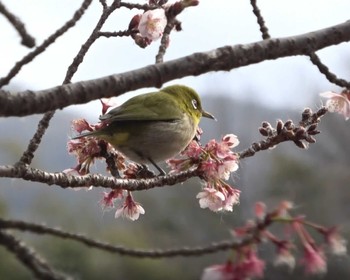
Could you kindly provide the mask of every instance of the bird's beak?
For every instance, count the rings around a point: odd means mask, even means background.
[[[202,111],[202,117],[210,118],[214,120],[216,120],[216,118],[210,113],[203,110]]]

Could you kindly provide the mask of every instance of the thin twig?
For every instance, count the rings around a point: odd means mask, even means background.
[[[101,4],[104,10],[107,9],[108,6],[107,5],[106,0],[99,0],[99,1]]]
[[[0,245],[6,248],[9,252],[13,253],[16,258],[23,264],[34,274],[37,279],[54,280],[61,280],[65,279],[67,280],[72,278],[63,275],[56,272],[49,266],[47,262],[40,257],[33,249],[28,247],[24,242],[18,239],[9,232],[8,231],[0,230]]]
[[[106,38],[115,37],[120,37],[131,36],[133,34],[139,32],[136,30],[123,30],[125,31],[111,32],[98,32],[98,37],[108,37]]]
[[[0,13],[2,13],[8,20],[18,32],[22,39],[21,44],[27,47],[31,48],[35,46],[35,40],[27,31],[22,21],[8,10],[1,1],[0,3]]]
[[[328,81],[340,87],[344,87],[345,88],[350,89],[350,82],[349,82],[344,79],[338,78],[335,74],[331,72],[327,66],[321,62],[320,58],[313,52],[312,51],[309,55],[311,61],[318,69],[322,74],[324,74]],[[258,7],[256,1],[257,0],[251,0],[251,4],[253,8],[253,13],[256,15],[258,23],[259,24],[263,39],[269,39],[271,38],[268,32],[268,29],[262,16],[261,12]]]
[[[257,21],[259,25],[261,33],[262,33],[262,37],[264,40],[269,39],[271,38],[268,32],[268,29],[266,25],[265,26],[265,22],[260,10],[257,5],[256,0],[252,0],[250,1],[253,8],[253,12],[256,17],[257,17]]]
[[[327,113],[327,109],[323,107],[313,114],[309,108],[304,110],[301,121],[299,122],[299,126],[292,124],[294,123],[290,120],[284,123],[282,121],[278,121],[275,130],[268,122],[263,122],[263,125],[260,129],[260,133],[267,137],[263,140],[254,143],[250,145],[250,147],[244,150],[237,153],[240,159],[253,156],[257,152],[273,148],[277,145],[283,142],[289,141],[293,141],[299,148],[306,148],[311,142],[311,144],[316,142],[314,136],[320,133],[317,129],[321,117]]]
[[[72,18],[50,36],[40,45],[21,59],[22,60],[18,61],[6,76],[0,79],[0,88],[8,84],[13,77],[18,73],[23,66],[29,63],[38,55],[46,50],[48,46],[49,46],[56,41],[56,39],[62,35],[72,27],[74,26],[84,13],[87,8],[91,4],[92,0],[85,0],[81,6],[74,14]]]
[[[56,228],[54,228],[43,225],[21,221],[0,219],[0,228],[5,229],[15,229],[23,231],[29,231],[38,234],[47,234],[62,238],[76,241],[84,244],[92,248],[100,249],[112,253],[134,257],[143,258],[165,258],[181,256],[185,257],[194,256],[199,256],[227,250],[240,248],[252,243],[257,239],[261,231],[268,227],[273,222],[267,214],[266,217],[263,221],[257,223],[255,228],[252,228],[250,234],[245,239],[240,241],[230,240],[224,240],[216,242],[213,242],[209,245],[204,246],[188,247],[165,249],[152,249],[146,250],[129,248],[122,246],[114,245],[88,237],[82,234],[72,233]]]
[[[82,62],[86,54],[90,48],[93,43],[98,39],[98,34],[100,31],[103,25],[112,12],[119,7],[120,7],[120,0],[115,0],[107,9],[103,10],[103,12],[98,22],[89,37],[84,44],[83,44],[78,53],[73,60],[72,64],[69,66],[63,84],[65,84],[70,83],[71,79],[76,72],[78,68],[78,67]]]
[[[177,22],[175,18],[171,18],[170,20],[169,18],[166,26],[164,29],[163,35],[161,39],[161,42],[159,48],[158,53],[156,56],[156,63],[160,63],[163,62],[163,59],[166,51],[169,44],[169,40],[170,34],[174,27],[176,22]]]
[[[345,88],[350,89],[350,82],[347,81],[343,79],[339,78],[333,73],[331,72],[327,66],[323,64],[318,56],[314,53],[310,53],[309,56],[312,63],[316,66],[317,66],[318,70],[326,77],[328,81],[340,87],[344,87]]]
[[[159,7],[155,5],[143,4],[132,3],[124,2],[120,2],[120,7],[124,7],[130,9],[135,9],[147,11],[147,10],[151,10],[159,8]]]
[[[5,82],[9,82],[12,77],[16,75],[23,65],[29,62],[42,52],[60,36],[66,32],[67,30],[75,25],[83,15],[90,4],[91,4],[92,0],[84,0],[82,4],[78,10],[74,14],[72,18],[68,21],[59,29],[52,35],[44,41],[42,45],[38,46],[35,50],[24,57],[20,62],[16,63],[15,67],[11,70],[7,77],[0,79],[0,84]],[[42,138],[46,131],[49,125],[50,121],[54,115],[54,111],[46,112],[42,119],[39,121],[36,132],[30,141],[26,149],[19,160],[18,164],[30,164],[33,158],[34,158],[34,154],[41,142]]]
[[[28,145],[26,149],[23,153],[17,164],[29,164],[33,161],[35,151],[37,150],[41,142],[42,138],[45,133],[47,128],[48,128],[50,121],[54,115],[55,111],[50,111],[47,113],[45,113],[41,120],[39,122],[36,130]]]

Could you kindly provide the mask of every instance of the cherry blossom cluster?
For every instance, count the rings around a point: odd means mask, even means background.
[[[201,173],[201,177],[205,183],[202,191],[198,193],[197,197],[201,208],[208,208],[214,212],[223,211],[232,211],[234,205],[238,204],[239,202],[240,191],[232,187],[225,181],[230,178],[230,174],[238,169],[238,156],[231,149],[237,146],[239,143],[237,136],[233,134],[228,134],[223,137],[219,143],[214,139],[210,141],[203,147],[195,140],[193,140],[182,154],[182,158],[171,159],[167,161],[173,172],[178,172],[190,169],[191,168],[196,168]]]
[[[243,227],[233,229],[232,234],[234,238],[241,240],[243,245],[233,249],[231,256],[226,263],[210,266],[203,271],[202,280],[216,279],[219,280],[242,280],[263,277],[264,273],[265,262],[258,255],[258,245],[263,242],[269,242],[276,248],[275,265],[284,265],[293,270],[297,262],[294,252],[297,248],[296,244],[299,239],[302,249],[302,257],[299,261],[300,265],[304,266],[305,272],[309,274],[324,274],[327,270],[327,253],[344,256],[347,251],[345,239],[342,238],[337,228],[335,227],[328,228],[308,221],[302,216],[292,216],[293,204],[287,201],[282,201],[275,211],[267,213],[265,204],[261,202],[256,203],[255,208],[255,213],[256,219],[247,221]],[[284,232],[285,236],[281,239],[267,228],[273,223],[278,223],[283,225],[287,228]],[[317,243],[310,233],[310,230],[321,236],[323,240],[322,244]]]
[[[199,0],[184,0],[173,3],[166,1],[162,0],[158,1],[153,0],[149,0],[150,7],[157,7],[159,8],[151,9],[146,11],[142,14],[138,14],[134,16],[131,20],[129,24],[129,30],[132,32],[131,35],[137,45],[144,48],[151,44],[152,42],[157,40],[161,38],[167,25],[169,19],[174,19],[181,11],[187,7],[191,6],[195,6],[199,4]],[[174,26],[177,31],[181,31],[181,25],[178,21]]]
[[[117,169],[125,169],[125,160],[124,156],[114,149],[112,145],[105,141],[98,139],[94,137],[83,137],[76,139],[70,139],[67,144],[68,153],[75,156],[77,160],[77,164],[75,167],[64,170],[65,173],[72,175],[85,175],[90,173],[90,166],[95,163],[95,159],[105,159],[107,155],[111,155],[115,158],[115,162],[117,166]],[[71,128],[75,133],[80,134],[84,132],[89,132],[97,130],[101,128],[107,124],[102,122],[97,124],[90,124],[87,120],[83,119],[79,119],[71,121]],[[101,100],[102,108],[102,114],[105,114],[109,108],[115,105],[111,100],[111,99]]]
[[[113,191],[103,193],[103,197],[100,201],[100,204],[103,211],[107,211],[117,207],[115,214],[115,218],[124,217],[134,221],[138,219],[140,215],[146,213],[143,207],[132,198],[131,192],[123,190],[111,190]],[[119,202],[118,206],[115,205],[116,202]]]
[[[113,175],[112,169],[116,169],[118,173],[116,174],[120,177],[119,171],[123,171],[124,178],[135,178],[145,174],[145,171],[142,172],[141,168],[135,164],[131,163],[127,164],[125,157],[115,149],[107,142],[94,137],[84,137],[76,139],[70,139],[67,144],[68,152],[76,157],[77,161],[77,166],[64,170],[65,173],[69,175],[85,175],[90,173],[90,166],[95,163],[95,160],[105,160],[106,162],[111,158],[113,162],[107,169]],[[125,217],[133,221],[138,219],[140,214],[144,214],[145,211],[141,205],[134,201],[131,192],[123,190],[112,190],[109,192],[103,192],[103,197],[100,201],[100,204],[103,211],[107,211],[117,207],[114,218]],[[72,130],[77,133],[90,132],[101,128],[106,124],[102,122],[97,124],[91,124],[84,119],[72,120]],[[111,99],[101,99],[102,109],[102,114],[105,114],[109,108],[116,105]],[[117,206],[115,205],[116,201],[120,202]]]
[[[326,104],[325,105],[329,112],[336,112],[344,116],[345,120],[348,120],[350,117],[350,90],[346,89],[339,94],[339,93],[332,92],[330,91],[321,93],[320,96],[327,98]]]

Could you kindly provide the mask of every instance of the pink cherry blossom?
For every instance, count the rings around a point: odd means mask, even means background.
[[[294,269],[296,262],[295,258],[290,251],[293,246],[290,242],[284,241],[286,242],[280,242],[277,246],[277,255],[274,262],[275,265],[278,266],[284,265],[290,268],[291,270]]]
[[[100,99],[100,101],[102,105],[102,115],[104,115],[107,111],[109,108],[114,107],[118,105],[118,103],[115,98],[111,97],[113,98],[104,98]]]
[[[134,201],[130,193],[126,198],[123,204],[119,207],[115,213],[115,218],[118,218],[122,216],[127,218],[133,221],[137,220],[139,218],[140,214],[145,214],[145,211],[143,207],[138,203]]]
[[[199,203],[201,208],[208,208],[212,211],[216,212],[221,211],[233,211],[233,206],[239,203],[239,199],[240,191],[229,186],[226,188],[221,188],[218,190],[213,187],[207,187],[203,188],[202,192],[198,193],[196,197],[199,199]]]
[[[159,8],[161,9],[149,10],[142,14],[138,27],[138,29],[142,37],[144,37],[150,40],[150,41],[154,41],[158,39],[162,36],[164,29],[167,23],[167,20],[164,9]]]
[[[218,173],[218,167],[219,165],[217,161],[212,159],[213,158],[210,158],[200,163],[200,169],[205,175],[208,180],[213,179],[219,178]]]
[[[301,263],[305,266],[305,270],[307,273],[314,274],[322,274],[326,272],[327,270],[327,266],[325,256],[321,249],[315,248],[308,243],[307,243],[305,244],[304,245],[304,257],[301,261]]]
[[[233,210],[233,206],[239,204],[240,192],[238,189],[231,188],[230,186],[226,186],[226,187],[223,191],[225,198],[222,204],[222,210],[224,211],[228,211],[232,212]]]
[[[215,265],[205,268],[201,277],[201,280],[226,280],[235,279],[234,276],[234,267],[231,262],[227,262],[226,264]]]
[[[347,247],[346,246],[347,242],[339,233],[337,228],[335,227],[334,227],[325,231],[324,234],[326,241],[326,242],[329,247],[331,253],[337,255],[346,255],[347,251]]]
[[[222,139],[222,142],[225,143],[226,146],[230,148],[233,148],[239,145],[239,141],[237,136],[233,134],[229,134],[225,135]]]
[[[100,153],[101,149],[99,145],[99,143],[97,139],[92,137],[83,137],[85,138],[76,139],[72,139],[68,141],[67,145],[68,153],[76,156],[78,164],[79,163],[87,163],[88,160],[88,164],[92,163],[95,157]]]
[[[108,211],[115,207],[114,202],[115,204],[115,200],[116,200],[123,197],[123,190],[113,190],[109,192],[103,192],[103,197],[99,202],[100,205],[103,211]]]
[[[194,141],[191,141],[184,152],[185,155],[192,158],[197,159],[199,158],[202,153],[202,149],[200,145],[199,145],[197,141],[193,140]]]
[[[201,208],[209,208],[210,210],[215,212],[220,211],[223,209],[223,204],[225,200],[225,195],[221,192],[213,188],[204,188],[201,192],[197,194],[196,199],[197,197],[199,199],[199,203]]]
[[[329,112],[336,112],[343,115],[346,121],[350,118],[350,100],[349,102],[350,93],[347,89],[340,94],[335,93],[330,91],[321,93],[320,96],[324,97],[328,99],[325,105]]]
[[[236,135],[232,134],[228,134],[223,137],[221,142],[215,144],[215,151],[216,155],[220,158],[225,158],[232,155],[232,153],[231,149],[235,147],[239,144],[239,141]],[[211,143],[211,145],[213,144],[215,143]]]
[[[261,220],[265,218],[266,214],[266,204],[262,202],[257,202],[256,204],[255,202],[254,213],[255,211],[255,216],[259,219]]]
[[[222,179],[227,180],[229,179],[231,173],[237,171],[238,169],[238,164],[236,160],[232,160],[228,159],[228,160],[221,161],[217,166],[217,176]]]
[[[258,257],[256,253],[256,250],[250,249],[246,254],[240,264],[237,265],[239,269],[238,270],[241,275],[241,279],[262,278],[264,274],[265,262]]]
[[[93,129],[91,125],[84,119],[78,119],[76,120],[72,120],[71,122],[71,126],[73,130],[79,133],[82,133],[84,131],[93,131]]]
[[[191,166],[190,161],[189,159],[179,159],[173,158],[166,161],[166,162],[171,169],[170,174],[176,173],[185,170]]]
[[[289,211],[294,208],[294,206],[293,202],[285,200],[283,201],[281,201],[277,209],[277,215],[282,218],[285,217],[289,217]]]

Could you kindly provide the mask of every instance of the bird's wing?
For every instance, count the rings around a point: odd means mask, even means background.
[[[156,93],[151,93],[140,95],[130,99],[120,106],[113,109],[106,114],[101,116],[99,120],[111,122],[116,121],[171,121],[181,119],[182,115],[182,111],[176,103],[172,96],[167,94],[163,92],[154,92]]]

